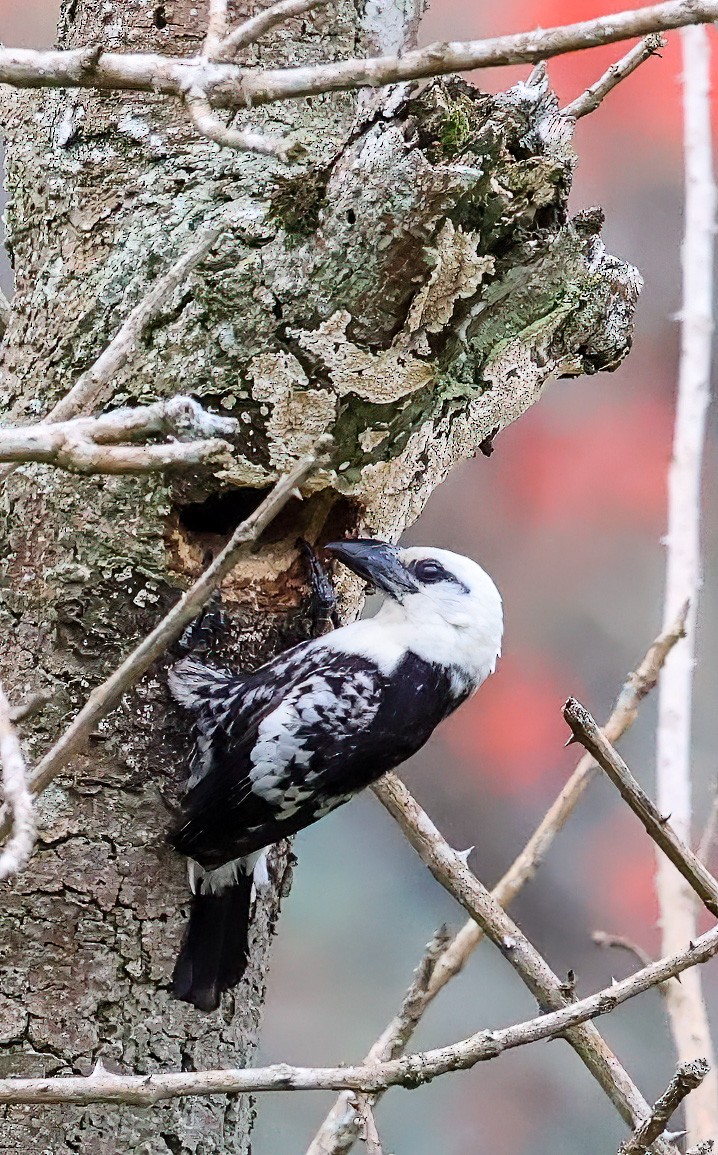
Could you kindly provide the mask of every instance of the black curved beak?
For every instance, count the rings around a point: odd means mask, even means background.
[[[325,546],[326,550],[359,576],[389,595],[400,601],[407,592],[415,592],[420,585],[400,561],[397,548],[385,542],[372,539],[355,539],[330,543]]]

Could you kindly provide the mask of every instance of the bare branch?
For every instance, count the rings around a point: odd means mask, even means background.
[[[9,324],[12,311],[12,307],[4,293],[0,289],[0,338],[3,336]]]
[[[192,466],[231,468],[233,461],[230,443],[219,438],[233,435],[238,425],[238,420],[209,413],[190,397],[179,396],[143,407],[119,409],[106,414],[59,423],[0,428],[0,462],[39,462],[80,473],[147,473]],[[168,444],[132,447],[117,444],[154,435],[181,438]],[[192,442],[192,438],[205,439]]]
[[[117,1102],[149,1106],[166,1099],[195,1095],[252,1094],[267,1091],[350,1090],[372,1093],[397,1085],[416,1087],[448,1073],[491,1060],[504,1052],[546,1039],[561,1037],[600,1015],[608,1014],[627,1001],[709,959],[718,953],[718,927],[713,928],[679,954],[664,959],[586,998],[512,1026],[496,1030],[483,1030],[455,1044],[370,1066],[307,1068],[278,1064],[264,1068],[242,1068],[129,1076],[112,1074],[101,1068],[87,1077],[13,1078],[0,1079],[0,1103],[70,1103]],[[675,1149],[659,1139],[653,1143],[655,1155],[675,1155]],[[650,1108],[644,1103],[641,1120],[649,1114]]]
[[[186,627],[199,614],[221,582],[231,571],[239,558],[245,545],[256,540],[319,463],[319,455],[327,449],[329,441],[325,436],[318,442],[314,452],[300,459],[291,471],[282,477],[254,512],[237,527],[230,540],[201,576],[151,632],[107,679],[93,691],[85,705],[59,739],[38,764],[31,781],[31,789],[36,796],[49,784],[76,752],[82,748],[99,721],[118,705],[123,695],[132,687],[155,660],[163,654],[167,647],[179,638]],[[8,816],[3,814],[0,818],[0,839],[9,833]]]
[[[599,79],[584,92],[561,110],[563,115],[577,120],[595,111],[610,92],[647,60],[658,53],[661,48],[665,47],[667,42],[664,36],[659,33],[654,33],[646,37],[623,57],[612,65]]]
[[[65,396],[50,410],[45,419],[46,423],[64,422],[99,404],[117,374],[127,362],[143,332],[157,317],[172,293],[209,252],[223,231],[224,227],[214,227],[201,234],[195,244],[179,257],[166,273],[155,282],[141,301],[130,313],[110,343],[93,364],[83,373]],[[5,480],[18,466],[14,464],[0,466],[0,481]]]
[[[535,63],[555,56],[693,24],[712,23],[718,19],[718,0],[669,0],[665,2],[569,25],[476,41],[437,43],[401,55],[359,59],[272,70],[252,70],[230,63],[211,62],[201,57],[167,57],[155,54],[120,54],[84,49],[39,51],[23,49],[0,49],[0,82],[23,88],[78,87],[106,90],[146,91],[181,97],[195,86],[205,93],[211,107],[236,109],[325,92],[389,84],[481,68],[526,63]]]
[[[655,1140],[661,1136],[672,1116],[685,1098],[700,1085],[710,1070],[709,1065],[705,1059],[699,1058],[690,1062],[680,1064],[665,1091],[654,1104],[648,1117],[635,1130],[632,1136],[619,1146],[618,1155],[645,1155]]]
[[[431,999],[429,992],[431,979],[437,962],[446,947],[450,937],[446,927],[442,926],[428,943],[411,983],[405,994],[399,1011],[372,1046],[363,1061],[366,1066],[384,1062],[401,1054],[412,1035]],[[355,1096],[352,1091],[345,1091],[338,1097],[307,1150],[306,1155],[343,1155],[350,1150],[360,1133],[360,1118],[357,1114]],[[382,1094],[366,1092],[367,1098],[373,1106]]]
[[[278,25],[293,17],[303,14],[327,4],[329,0],[278,0],[278,2],[245,21],[232,31],[219,46],[213,58],[221,60],[228,60],[241,49],[255,42]]]
[[[718,882],[689,847],[678,837],[666,816],[662,815],[631,773],[627,766],[604,736],[587,710],[574,699],[570,698],[563,707],[563,714],[574,736],[595,759],[619,791],[622,797],[637,816],[650,836],[683,876],[711,914],[718,917]]]
[[[700,536],[701,473],[710,385],[713,320],[712,284],[716,193],[713,170],[710,93],[710,50],[708,38],[698,29],[682,34],[683,82],[685,216],[682,255],[681,349],[672,459],[668,482],[668,522],[664,611],[667,618],[681,599],[691,599],[685,642],[672,653],[663,674],[659,694],[656,765],[656,799],[662,813],[669,813],[678,835],[687,843],[692,842],[691,723],[697,606],[701,577]],[[667,993],[667,1011],[679,1062],[705,1055],[713,1070],[686,1105],[687,1146],[718,1136],[718,1084],[710,1026],[699,974]],[[695,901],[690,889],[662,855],[657,855],[656,882],[663,951],[670,952],[675,944],[694,937],[697,923]]]
[[[597,945],[603,948],[615,948],[623,950],[634,956],[642,966],[650,965],[652,961],[651,957],[644,949],[634,942],[624,936],[612,934],[601,931],[594,931],[591,936],[592,941]]]
[[[398,777],[389,772],[373,785],[373,791],[396,820],[410,843],[438,882],[455,898],[481,927],[484,933],[499,949],[543,1008],[553,1010],[566,1006],[565,986],[513,921],[469,869],[462,856],[452,849]],[[566,1031],[566,1038],[624,1119],[633,1127],[648,1111],[648,1105],[594,1026],[590,1024]]]
[[[10,709],[10,720],[15,724],[21,723],[28,720],[43,709],[51,701],[53,696],[51,692],[47,690],[40,690],[31,694],[17,706]]]
[[[2,769],[2,783],[6,806],[11,816],[12,834],[0,857],[0,881],[4,881],[22,869],[32,854],[36,838],[36,829],[32,796],[28,787],[25,763],[20,744],[11,719],[11,710],[3,689],[0,683],[0,765]]]
[[[708,860],[718,829],[718,781],[714,785],[713,795],[708,816],[696,850],[697,857],[707,865]]]
[[[585,754],[567,783],[521,852],[493,890],[492,895],[503,907],[507,906],[533,877],[557,835],[568,820],[586,789],[598,771],[598,766],[589,754]],[[655,686],[666,656],[684,633],[687,604],[669,629],[655,639],[636,671],[629,674],[603,731],[611,741],[616,741],[633,725],[641,701]],[[462,970],[473,950],[483,938],[483,931],[472,917],[465,924],[436,959],[430,958],[428,950],[420,966],[430,962],[431,972],[421,1007],[417,1009],[417,1023],[430,1003],[449,981]],[[346,1155],[358,1133],[355,1122],[355,1113],[350,1110],[345,1096],[340,1096],[329,1112],[305,1155]],[[414,1028],[405,1035],[401,1012],[390,1023],[368,1053],[365,1062],[378,1062],[402,1052]]]
[[[371,1096],[360,1091],[356,1097],[358,1111],[362,1121],[363,1138],[365,1145],[365,1155],[383,1155],[382,1147],[373,1110]]]
[[[228,23],[227,0],[209,0],[207,29],[202,52],[203,56],[209,59],[213,58],[226,37]]]
[[[249,151],[264,155],[274,156],[286,163],[299,154],[302,147],[284,138],[265,135],[251,130],[238,129],[225,125],[211,106],[204,91],[196,86],[186,92],[184,99],[190,118],[199,133],[221,146],[241,151]]]

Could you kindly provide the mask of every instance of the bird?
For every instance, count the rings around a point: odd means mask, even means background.
[[[181,814],[168,840],[187,859],[191,898],[190,916],[172,977],[172,995],[206,1013],[219,1007],[222,994],[239,983],[248,964],[250,922],[256,893],[267,884],[266,849],[318,821],[390,770],[399,766],[424,745],[438,724],[474,693],[494,670],[500,653],[503,628],[502,599],[493,581],[474,560],[440,548],[403,547],[366,537],[329,543],[324,550],[385,596],[377,613],[291,647],[251,673],[235,673],[204,664],[190,654],[174,665],[168,678],[171,695],[193,716],[195,740]]]

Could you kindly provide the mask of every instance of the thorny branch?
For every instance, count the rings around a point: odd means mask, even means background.
[[[634,777],[625,763],[604,736],[587,710],[574,699],[570,698],[563,707],[563,715],[575,738],[596,760],[641,822],[649,835],[678,870],[714,917],[718,917],[718,882],[694,853],[676,834],[667,816],[662,815]]]
[[[398,823],[404,834],[435,878],[464,908],[480,926],[486,936],[496,945],[545,1011],[567,1006],[565,986],[514,922],[469,869],[462,855],[452,849],[398,777],[388,772],[371,788]],[[592,1023],[567,1030],[566,1039],[587,1067],[621,1115],[632,1126],[648,1112],[648,1105],[628,1075]]]
[[[12,721],[12,711],[3,689],[0,683],[0,766],[2,770],[2,784],[5,803],[12,819],[12,834],[0,857],[0,882],[5,880],[22,869],[32,854],[36,838],[36,828],[32,796],[28,787],[25,762],[19,740]]]
[[[521,852],[492,891],[493,897],[505,908],[534,876],[556,837],[573,813],[580,799],[599,769],[592,757],[585,753],[568,781]],[[470,917],[437,958],[429,960],[427,951],[419,969],[430,960],[431,973],[413,1024],[407,1034],[401,1011],[389,1024],[371,1048],[364,1061],[368,1063],[381,1061],[402,1052],[422,1014],[446,984],[463,969],[470,955],[483,938],[483,930]],[[604,729],[605,735],[615,742],[632,726],[643,698],[654,688],[667,655],[684,633],[687,604],[671,626],[654,640],[637,669],[628,676]],[[330,1110],[305,1155],[343,1155],[350,1150],[359,1132],[346,1095],[341,1095]]]
[[[118,1102],[149,1106],[165,1099],[197,1095],[256,1093],[267,1091],[297,1091],[343,1089],[375,1093],[395,1084],[413,1088],[456,1070],[467,1069],[481,1062],[492,1060],[505,1051],[550,1038],[558,1038],[601,1015],[609,1013],[628,1000],[718,954],[718,926],[679,953],[659,961],[586,998],[518,1024],[497,1030],[482,1030],[458,1043],[374,1065],[304,1068],[281,1064],[263,1068],[242,1068],[129,1076],[112,1074],[101,1068],[86,1077],[0,1078],[0,1103],[69,1103]],[[654,1153],[675,1155],[675,1149],[659,1139],[654,1144]],[[644,1119],[651,1109],[644,1103],[640,1119]]]
[[[178,396],[143,407],[119,409],[96,417],[83,417],[60,423],[42,423],[21,427],[0,427],[0,462],[15,463],[40,462],[78,473],[144,473],[199,466],[232,469],[232,446],[224,438],[233,434],[238,426],[238,420],[209,413],[190,397]],[[142,446],[128,446],[121,443],[153,436],[175,438],[167,443]]]
[[[629,76],[643,63],[659,52],[667,43],[665,37],[659,33],[654,33],[646,37],[619,60],[609,67],[601,77],[583,93],[562,109],[562,114],[577,120],[595,111],[610,92],[620,83]]]
[[[657,1100],[651,1110],[650,1114],[635,1130],[632,1136],[620,1145],[617,1155],[644,1155],[655,1140],[661,1136],[672,1116],[685,1098],[700,1085],[710,1069],[707,1060],[700,1058],[693,1061],[680,1064],[664,1093]]]
[[[132,687],[155,660],[160,657],[202,610],[222,581],[232,570],[247,543],[255,541],[317,466],[329,442],[326,436],[318,442],[314,452],[299,459],[293,469],[281,478],[254,512],[236,528],[230,540],[200,577],[150,633],[106,680],[92,692],[87,702],[51,749],[39,762],[29,784],[35,796],[44,790],[65,765],[71,756],[82,748],[99,721],[118,705],[123,695]],[[10,828],[7,814],[0,815],[0,838],[6,837]]]

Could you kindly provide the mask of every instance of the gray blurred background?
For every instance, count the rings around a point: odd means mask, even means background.
[[[512,860],[575,765],[559,708],[572,693],[603,719],[621,684],[660,628],[664,562],[665,478],[669,457],[677,359],[682,191],[678,36],[660,58],[651,60],[578,127],[573,210],[600,203],[608,214],[603,236],[609,249],[638,265],[645,279],[633,353],[618,373],[553,384],[539,405],[496,439],[494,456],[467,462],[438,490],[406,540],[454,549],[479,559],[503,591],[506,614],[505,650],[497,674],[406,769],[408,783],[454,847],[476,846],[470,864],[489,886]],[[461,912],[431,878],[375,800],[364,796],[297,838],[298,867],[276,940],[260,1061],[323,1064],[358,1061],[395,1011],[426,942],[438,924],[461,925]],[[377,1113],[386,1155],[570,1155],[614,1153],[624,1131],[597,1086],[565,1044],[554,1042],[523,1050],[412,1092],[392,1090]],[[650,951],[658,949],[651,844],[607,784],[595,784],[513,913],[559,974],[574,969],[582,995],[633,969],[629,958],[593,947],[589,936],[596,927],[628,935]],[[436,1001],[416,1037],[418,1048],[444,1044],[483,1027],[496,1027],[536,1013],[530,997],[491,945],[482,944],[468,968]],[[696,835],[702,829],[717,774],[715,703],[718,556],[715,416],[711,412],[704,495],[705,584],[700,609],[695,721]],[[509,0],[490,12],[465,0],[435,0],[423,27],[423,40],[474,37],[587,18],[613,7],[610,3]],[[675,1063],[659,995],[652,991],[601,1022],[602,1029],[649,1099],[657,1095]],[[254,1155],[302,1155],[333,1095],[260,1095]],[[57,0],[0,0],[0,39],[6,44],[38,47],[52,43]],[[620,54],[620,47],[553,61],[549,73],[563,101],[570,100]],[[622,750],[638,776],[653,790],[655,702],[648,701]],[[495,92],[527,74],[525,69],[506,69],[473,77],[482,87]],[[718,988],[718,967],[703,971],[712,1011]]]

